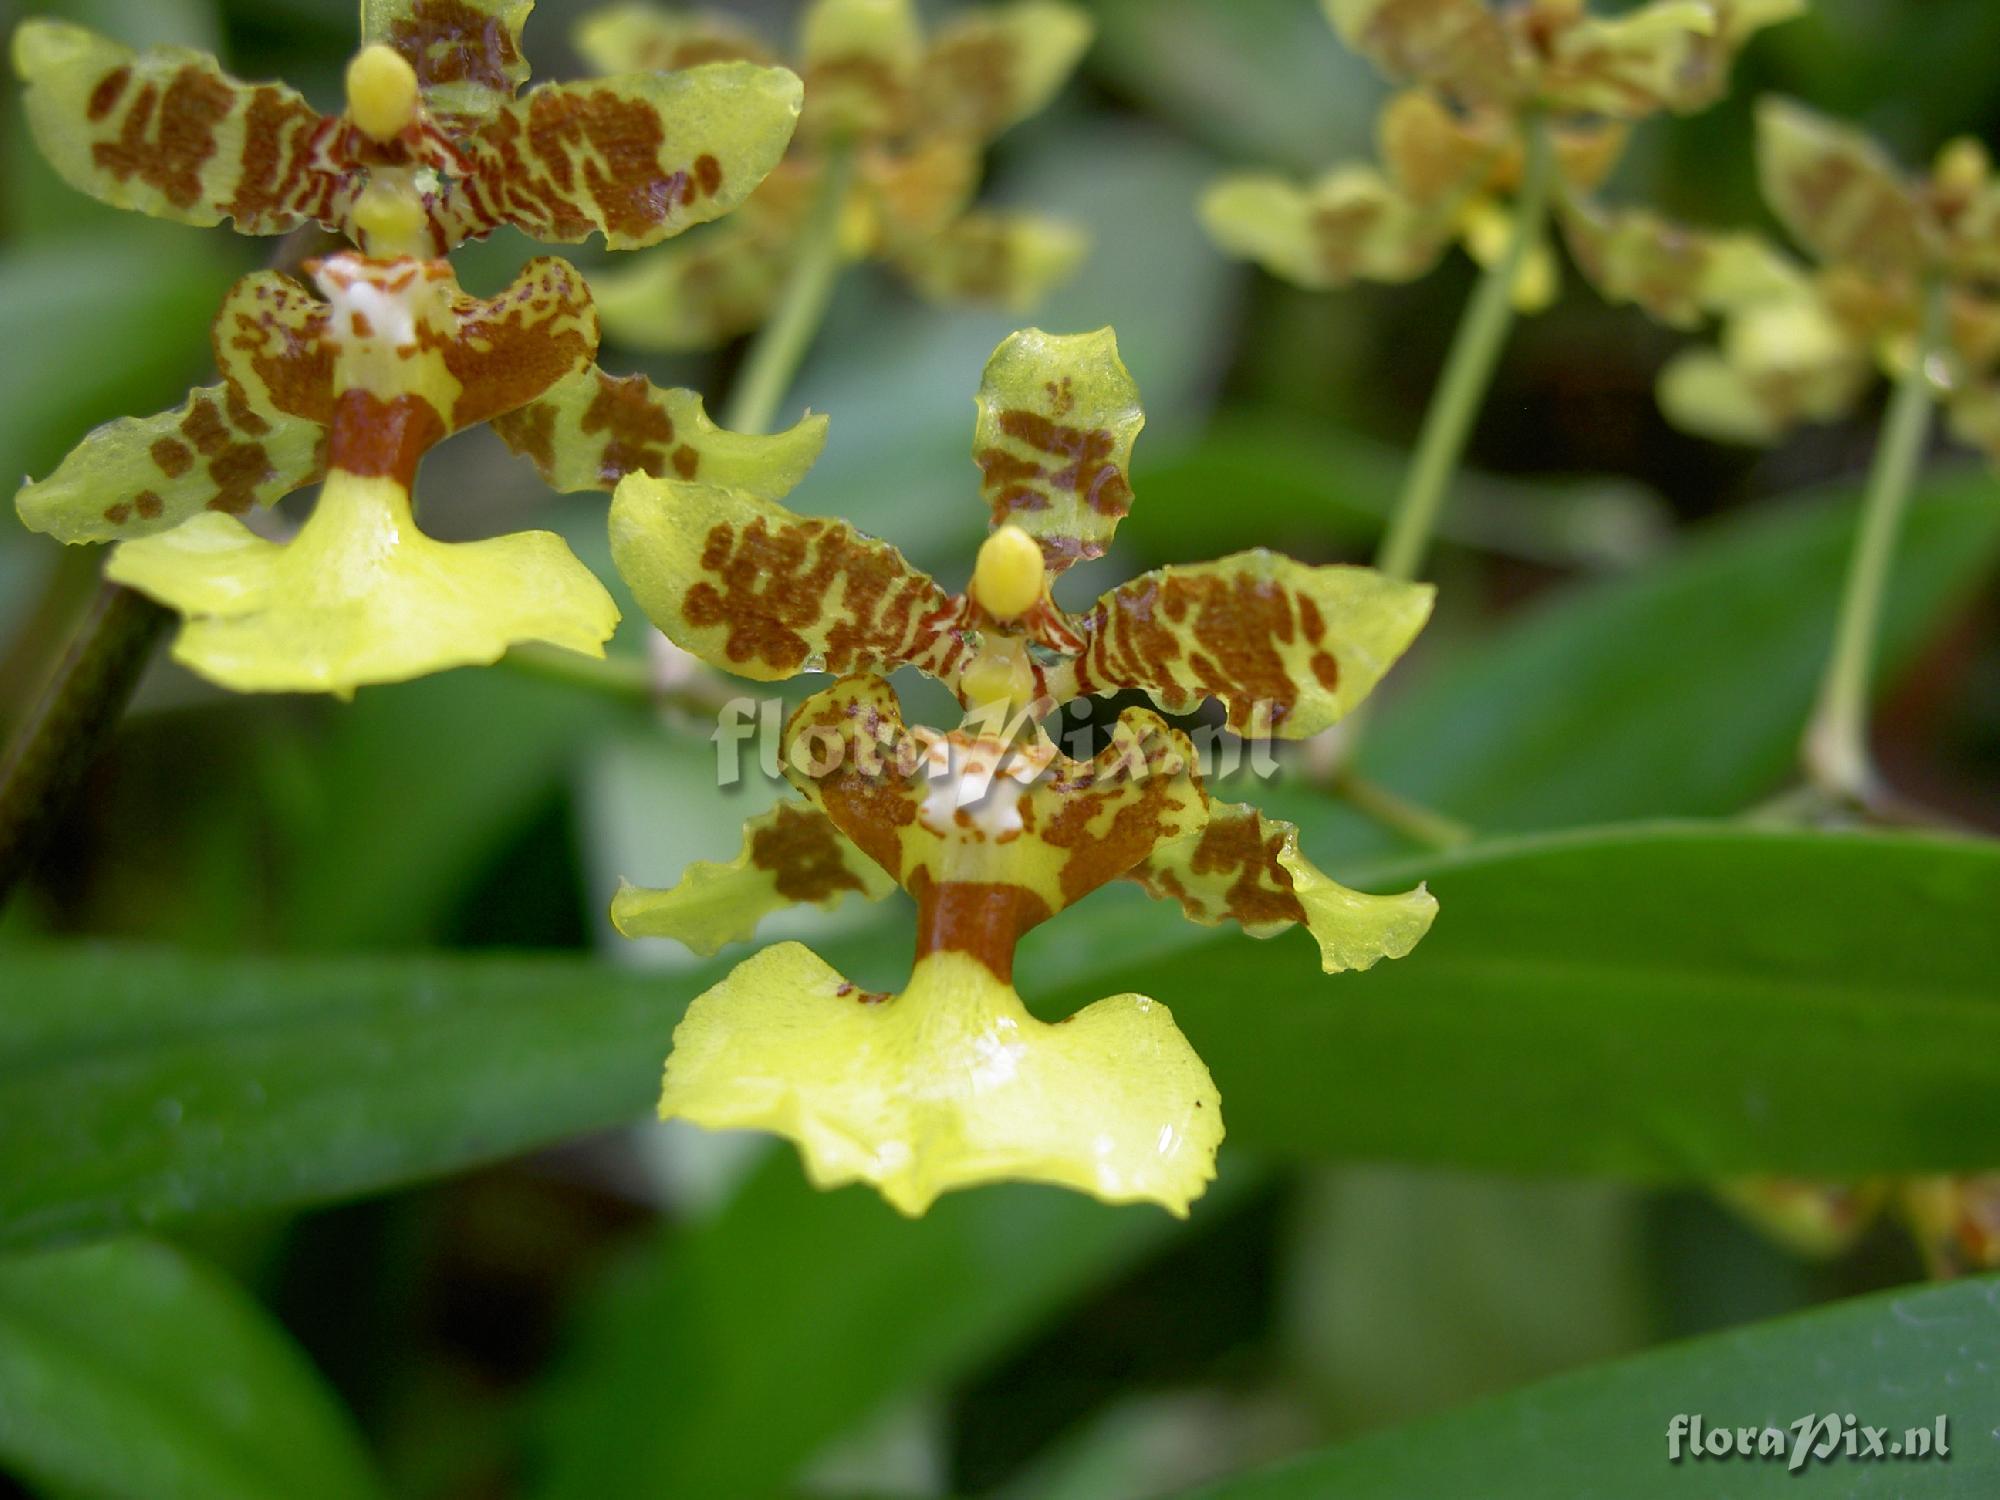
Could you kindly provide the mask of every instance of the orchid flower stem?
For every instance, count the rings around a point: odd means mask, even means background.
[[[70,804],[101,747],[118,722],[171,615],[145,596],[115,584],[103,583],[54,674],[26,716],[0,762],[0,902],[29,870],[44,840]]]
[[[1850,560],[1831,651],[1815,709],[1803,741],[1802,758],[1809,782],[1825,793],[1849,802],[1866,803],[1878,789],[1868,744],[1868,706],[1882,616],[1894,558],[1914,484],[1924,458],[1933,419],[1934,397],[1929,366],[1945,335],[1946,306],[1943,286],[1937,283],[1928,290],[1918,341],[1891,403],[1866,490],[1858,537]]]
[[[830,149],[818,193],[801,234],[798,250],[776,308],[755,339],[730,399],[723,425],[735,433],[767,433],[824,321],[842,265],[841,225],[856,162],[851,144],[837,144]]]
[[[1552,149],[1542,120],[1531,114],[1523,125],[1526,161],[1510,237],[1500,258],[1488,267],[1467,306],[1453,340],[1442,375],[1425,416],[1411,464],[1376,559],[1376,568],[1398,580],[1414,579],[1424,565],[1435,529],[1514,319],[1514,292],[1523,263],[1544,229],[1553,177]]]
[[[1336,774],[1333,789],[1356,809],[1377,823],[1419,845],[1438,850],[1457,849],[1473,841],[1475,834],[1469,826],[1399,796],[1380,784],[1345,769]]]

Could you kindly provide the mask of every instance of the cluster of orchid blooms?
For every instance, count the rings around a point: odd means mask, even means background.
[[[693,864],[670,891],[620,890],[615,925],[713,954],[781,906],[908,891],[918,907],[915,968],[900,995],[863,991],[796,942],[763,949],[694,1001],[674,1036],[660,1111],[710,1127],[758,1127],[792,1137],[816,1182],[868,1181],[909,1214],[955,1186],[1026,1177],[1183,1212],[1211,1178],[1223,1124],[1215,1085],[1161,1004],[1126,993],[1051,1025],[1031,1016],[1012,985],[1018,939],[1102,884],[1129,879],[1203,923],[1233,922],[1256,938],[1304,925],[1329,974],[1408,954],[1433,919],[1430,895],[1351,892],[1304,859],[1293,826],[1209,797],[1188,738],[1151,709],[1126,708],[1094,759],[1061,755],[1042,724],[1070,701],[1134,690],[1170,714],[1218,702],[1238,734],[1306,738],[1359,705],[1425,624],[1432,591],[1358,566],[1307,566],[1261,550],[1145,573],[1072,614],[1052,594],[1065,569],[1103,553],[1133,501],[1129,459],[1144,415],[1111,333],[1015,333],[994,352],[979,390],[973,454],[991,529],[962,592],[951,593],[885,543],[782,506],[824,443],[823,416],[770,436],[719,429],[697,395],[599,367],[599,322],[634,348],[706,347],[758,326],[778,303],[821,205],[831,203],[840,257],[884,262],[924,295],[1029,304],[1080,259],[1083,239],[1064,223],[972,206],[986,143],[1052,98],[1089,43],[1090,24],[1069,4],[1031,0],[966,11],[926,38],[908,0],[811,0],[790,69],[735,22],[629,4],[589,17],[576,40],[603,77],[527,90],[521,33],[533,0],[365,0],[342,113],[323,116],[284,85],[238,83],[203,53],[129,49],[65,22],[26,21],[13,41],[36,143],[68,182],[116,207],[263,236],[317,224],[352,243],[307,264],[313,289],[273,270],[241,279],[214,320],[216,380],[169,413],[107,424],[16,498],[23,521],[68,543],[115,542],[105,572],[181,615],[175,658],[228,689],[336,693],[494,659],[525,642],[601,656],[619,615],[606,587],[548,532],[445,545],[416,528],[413,491],[423,455],[456,431],[487,423],[558,491],[609,490],[612,557],[633,595],[666,637],[718,668],[763,681],[838,673],[794,712],[785,737],[791,796],[751,821],[733,862]],[[1574,0],[1324,0],[1340,35],[1404,85],[1381,116],[1382,167],[1342,166],[1306,189],[1265,174],[1218,183],[1201,210],[1220,244],[1308,287],[1420,276],[1456,241],[1491,262],[1512,229],[1511,195],[1546,196],[1581,271],[1602,290],[1681,328],[1723,319],[1722,351],[1685,354],[1664,376],[1663,403],[1691,425],[1756,439],[1852,404],[1870,366],[1930,357],[1961,432],[2000,451],[2000,316],[1987,290],[2000,263],[2000,194],[1977,147],[1948,149],[1931,183],[1906,183],[1868,143],[1789,104],[1767,107],[1759,131],[1771,204],[1823,268],[1814,276],[1750,235],[1711,236],[1593,202],[1637,119],[1713,103],[1741,46],[1804,0],[1660,0],[1602,19]],[[540,241],[650,251],[589,284],[562,259],[535,259],[495,298],[461,290],[449,254],[504,224]],[[906,725],[886,674],[907,665],[945,685],[965,712],[949,730]],[[1522,308],[1546,305],[1558,286],[1552,248],[1537,241],[1512,287]],[[293,536],[251,513],[314,483],[317,503]]]

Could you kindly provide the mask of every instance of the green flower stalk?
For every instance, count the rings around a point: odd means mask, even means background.
[[[696,396],[613,379],[597,369],[598,318],[581,275],[561,259],[536,259],[496,298],[467,296],[446,257],[457,245],[508,224],[539,240],[643,248],[735,208],[782,158],[801,108],[801,82],[788,71],[744,63],[521,90],[527,0],[366,0],[343,112],[324,117],[283,84],[237,82],[207,55],[171,46],[138,53],[74,25],[37,19],[16,30],[13,52],[37,146],[70,184],[112,205],[186,223],[275,236],[317,222],[356,246],[308,265],[313,289],[272,271],[247,276],[230,291],[213,327],[219,383],[193,391],[176,411],[105,425],[15,501],[25,523],[69,543],[115,542],[105,573],[180,613],[175,658],[233,690],[335,692],[497,658],[513,644],[533,641],[599,657],[619,615],[607,591],[552,533],[530,532],[451,546],[427,538],[414,521],[414,484],[423,455],[450,434],[490,422],[562,489],[608,489],[633,470],[728,473],[751,452],[766,469],[768,444],[801,469],[818,450],[820,424],[769,440],[737,438],[708,424]],[[316,482],[320,499],[298,536],[280,544],[244,524],[246,514]]]
[[[1050,0],[1031,0],[963,11],[926,38],[911,0],[815,0],[805,8],[793,61],[807,85],[805,111],[790,153],[724,227],[596,280],[607,333],[619,342],[645,349],[706,348],[764,325],[784,305],[795,324],[810,328],[823,310],[828,269],[863,260],[880,261],[933,301],[985,300],[1023,311],[1074,269],[1086,246],[1077,228],[1040,215],[989,212],[972,206],[985,148],[997,135],[1044,107],[1073,70],[1091,38],[1092,26],[1080,9]],[[723,58],[767,62],[773,54],[763,40],[727,18],[622,4],[586,19],[576,36],[580,52],[605,72],[678,69]],[[780,349],[803,350],[797,331]]]
[[[1436,904],[1424,889],[1378,897],[1342,888],[1304,859],[1293,826],[1209,798],[1191,742],[1150,710],[1126,709],[1106,749],[1088,761],[1063,756],[1040,725],[1064,701],[1135,688],[1172,713],[1218,699],[1238,733],[1304,736],[1331,725],[1362,702],[1427,620],[1432,590],[1353,566],[1309,567],[1262,550],[1142,574],[1073,616],[1053,600],[1053,581],[1073,563],[1101,555],[1134,500],[1127,471],[1144,412],[1108,329],[1073,337],[1017,332],[994,352],[980,390],[973,450],[992,527],[963,592],[951,593],[888,546],[834,520],[802,518],[763,493],[677,478],[628,477],[613,499],[614,559],[647,613],[674,642],[717,666],[765,682],[826,670],[839,679],[801,704],[788,725],[783,768],[799,795],[752,822],[732,863],[695,863],[669,891],[620,890],[612,919],[627,936],[670,936],[703,953],[751,937],[762,914],[783,906],[906,890],[918,904],[916,964],[899,996],[863,992],[798,943],[764,949],[695,1001],[675,1034],[660,1111],[710,1128],[759,1127],[792,1137],[820,1185],[866,1180],[911,1215],[948,1189],[1006,1177],[1040,1180],[1183,1213],[1212,1177],[1223,1124],[1215,1086],[1161,1004],[1135,993],[1102,1000],[1055,1026],[1032,1017],[1012,984],[1013,951],[1022,934],[1111,880],[1132,880],[1202,923],[1233,921],[1257,937],[1304,925],[1330,974],[1406,954],[1428,929]],[[914,666],[951,689],[966,713],[949,731],[906,725],[885,673]]]
[[[1579,0],[1534,0],[1498,6],[1482,0],[1322,0],[1342,39],[1406,89],[1386,103],[1378,125],[1381,167],[1345,163],[1305,188],[1269,172],[1232,175],[1216,184],[1202,202],[1203,221],[1219,246],[1308,289],[1338,288],[1360,279],[1401,283],[1427,274],[1457,241],[1487,270],[1467,310],[1377,562],[1398,577],[1421,573],[1434,527],[1516,311],[1540,311],[1560,289],[1547,227],[1551,209],[1566,221],[1617,163],[1632,123],[1657,113],[1694,113],[1721,98],[1735,57],[1757,31],[1802,13],[1804,0],[1657,0],[1615,17],[1593,17]]]

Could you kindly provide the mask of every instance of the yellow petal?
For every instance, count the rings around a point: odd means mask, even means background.
[[[1435,592],[1430,586],[1396,581],[1370,569],[1343,565],[1309,566],[1258,548],[1213,562],[1155,569],[1104,595],[1080,624],[1087,649],[1050,676],[1050,691],[1058,701],[1138,687],[1171,713],[1190,712],[1209,697],[1221,701],[1236,732],[1302,739],[1333,724],[1363,700],[1420,631],[1429,615]]]
[[[800,51],[808,87],[808,110],[801,128],[811,137],[849,136],[868,137],[898,133],[909,123],[913,105],[912,92],[922,60],[922,37],[912,0],[811,0],[802,18]]]
[[[710,349],[762,325],[782,289],[792,261],[787,246],[760,235],[740,232],[734,218],[688,243],[660,247],[646,255],[592,273],[591,283],[606,334],[630,349],[650,352]]]
[[[1163,1005],[1133,993],[1101,1000],[1056,1026],[1029,1015],[1015,991],[966,954],[937,953],[920,960],[904,993],[891,997],[858,990],[802,945],[784,944],[759,953],[694,1002],[676,1031],[659,1112],[713,1129],[757,1128],[782,1134],[797,1143],[808,1175],[821,1187],[867,1181],[901,1212],[918,1216],[944,1191],[1000,1180],[1043,1181],[1082,1190],[1108,1202],[1151,1201],[1182,1217],[1211,1180],[1223,1128],[1214,1084]]]
[[[874,902],[896,889],[895,882],[842,835],[825,813],[795,800],[783,801],[766,813],[745,823],[743,849],[728,864],[700,861],[690,864],[673,887],[657,891],[624,884],[615,894],[611,910],[613,925],[626,937],[663,937],[677,940],[698,954],[711,955],[727,944],[750,939],[763,915],[800,903],[832,908],[851,890]]]
[[[1322,6],[1346,45],[1369,59],[1392,81],[1432,85],[1470,104],[1510,103],[1519,98],[1524,84],[1507,34],[1487,0],[1322,0]]]
[[[238,691],[325,691],[346,695],[359,685],[408,679],[449,667],[493,662],[513,643],[538,640],[599,657],[619,615],[609,595],[556,536],[535,531],[464,544],[437,543],[414,528],[407,493],[391,481],[333,472],[311,517],[296,539],[286,546],[264,540],[227,515],[202,514],[169,533],[121,544],[106,566],[107,577],[140,590],[188,617],[173,647],[176,659],[210,679]]]
[[[1214,803],[1205,826],[1156,849],[1128,875],[1157,898],[1176,900],[1189,918],[1210,926],[1233,920],[1251,937],[1267,938],[1303,922],[1320,948],[1324,973],[1370,968],[1379,958],[1404,958],[1428,931],[1438,903],[1424,887],[1382,897],[1349,890],[1322,873],[1299,853],[1297,827],[1265,816],[1252,806]]]

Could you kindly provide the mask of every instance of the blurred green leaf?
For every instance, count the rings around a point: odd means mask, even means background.
[[[1468,821],[1487,834],[1643,818],[1727,816],[1777,788],[1795,765],[1796,748],[1824,663],[1857,514],[1845,501],[1782,502],[1701,532],[1676,559],[1633,576],[1592,584],[1554,598],[1380,709],[1361,757],[1368,771],[1398,791]],[[1920,492],[1901,548],[1881,639],[1884,678],[1914,656],[1944,615],[1990,575],[2000,544],[2000,486],[1983,470],[1934,479]]]
[[[118,1241],[0,1260],[0,1458],[24,1476],[62,1493],[135,1500],[347,1500],[381,1493],[349,1421],[301,1352],[267,1314],[229,1280],[163,1244]]]
[[[1210,935],[1181,940],[1136,910],[1130,932],[1097,927],[1091,942],[1106,958],[1072,969],[1045,1009],[1060,1015],[1104,994],[1134,988],[1167,1004],[1217,1078],[1232,1141],[1309,1155],[1695,1181],[1738,1171],[1846,1177],[1933,1168],[1975,1168],[2000,1158],[2000,933],[1986,914],[2000,909],[2000,845],[1922,837],[1794,833],[1725,826],[1663,825],[1590,831],[1488,846],[1370,877],[1387,889],[1423,873],[1441,904],[1436,926],[1410,958],[1321,981],[1304,938],[1290,933],[1270,947]]]
[[[770,1493],[827,1442],[866,1418],[891,1396],[979,1364],[1068,1301],[1169,1236],[1175,1222],[1155,1211],[1110,1208],[1056,1189],[1016,1186],[949,1196],[919,1221],[903,1219],[865,1189],[815,1193],[788,1152],[768,1160],[716,1220],[645,1244],[589,1304],[553,1390],[540,1500],[609,1496],[734,1496]]]
[[[1023,984],[1036,1008],[1055,1015],[1132,987],[1166,1001],[1217,1076],[1233,1141],[1299,1154],[1683,1179],[1753,1171],[1830,1175],[1975,1167],[2000,1158],[1999,846],[1919,838],[1666,827],[1585,833],[1483,849],[1429,866],[1444,914],[1415,957],[1329,981],[1316,974],[1303,938],[1264,944],[1185,927],[1169,909],[1116,906],[1069,926],[1090,951],[1061,958],[1048,985]],[[723,968],[649,979],[586,963],[522,958],[211,961],[159,954],[71,949],[0,954],[0,989],[19,998],[0,1019],[0,1243],[20,1244],[183,1217],[345,1196],[466,1166],[644,1114],[678,1014]],[[825,946],[843,969],[873,945],[865,932]]]
[[[1140,496],[1129,530],[1140,540],[1171,541],[1172,560],[1219,554],[1252,545],[1280,545],[1289,540],[1324,547],[1328,540],[1371,548],[1391,512],[1408,459],[1402,450],[1326,424],[1270,412],[1238,410],[1218,415],[1196,444],[1176,448],[1164,463],[1145,467],[1137,479]],[[1672,518],[1660,500],[1633,483],[1615,480],[1526,481],[1466,473],[1439,525],[1443,540],[1549,564],[1632,565],[1659,550],[1668,540]]]
[[[1615,1492],[1622,1500],[1725,1495],[1734,1500],[1801,1493],[1989,1497],[2000,1479],[1991,1368],[2000,1281],[1986,1278],[1865,1299],[1716,1336],[1557,1379],[1453,1414],[1365,1438],[1199,1491],[1200,1500],[1394,1500],[1436,1496],[1478,1496],[1482,1500],[1533,1500]],[[1949,1459],[1855,1461],[1838,1452],[1800,1476],[1775,1459],[1668,1460],[1667,1429],[1675,1414],[1700,1414],[1708,1427],[1779,1427],[1817,1413],[1852,1414],[1858,1423],[1887,1429],[1885,1442],[1946,1417]]]

